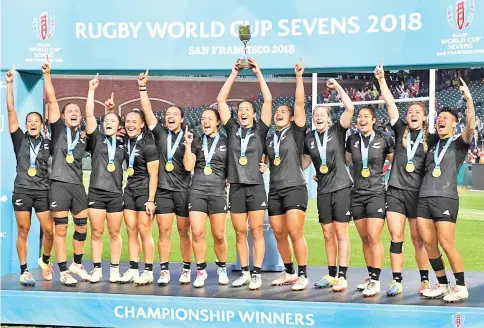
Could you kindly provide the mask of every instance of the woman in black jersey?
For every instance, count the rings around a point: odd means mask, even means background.
[[[36,112],[27,113],[25,125],[26,129],[24,134],[20,128],[17,114],[15,110],[13,89],[14,69],[6,73],[7,93],[7,106],[9,127],[17,163],[12,202],[16,217],[18,233],[16,243],[20,266],[20,284],[30,286],[35,285],[35,280],[27,268],[27,240],[31,222],[31,213],[34,208],[43,232],[43,256],[37,260],[42,270],[42,275],[45,280],[52,281],[52,266],[49,262],[53,243],[53,222],[51,218],[49,207],[49,167],[48,162],[50,155],[50,139],[44,139],[41,133],[43,126],[42,116]]]
[[[385,80],[383,64],[375,68],[375,76],[379,83],[382,95],[386,105],[391,125],[395,133],[395,153],[386,194],[387,199],[387,223],[391,238],[390,256],[393,278],[386,293],[390,296],[395,296],[403,292],[402,277],[402,272],[404,260],[403,245],[405,230],[405,218],[408,218],[411,236],[415,251],[415,257],[421,278],[420,295],[430,289],[428,274],[428,257],[417,227],[417,212],[418,196],[425,169],[425,157],[428,149],[427,134],[426,109],[424,103],[415,103],[408,108],[406,114],[406,124],[399,116],[399,112],[392,95]]]
[[[48,118],[51,130],[51,137],[52,171],[50,175],[51,184],[50,189],[50,206],[54,218],[55,230],[54,246],[60,271],[60,282],[65,285],[77,285],[77,280],[72,277],[70,273],[77,274],[83,280],[87,281],[91,278],[82,265],[82,259],[87,232],[88,201],[83,182],[82,161],[84,157],[87,144],[85,136],[80,131],[80,125],[82,116],[80,108],[76,103],[68,103],[60,111],[50,74],[50,63],[45,63],[42,67],[44,78],[45,91],[48,103]],[[74,261],[67,270],[67,260],[66,238],[69,211],[71,212],[75,226],[73,238]]]
[[[417,220],[418,228],[426,248],[432,268],[436,274],[438,281],[436,288],[426,292],[422,295],[429,298],[443,298],[447,302],[454,302],[467,299],[469,295],[465,282],[463,262],[460,253],[455,247],[455,234],[459,205],[459,200],[457,188],[457,176],[460,168],[467,155],[474,133],[476,122],[473,102],[471,94],[465,82],[461,79],[462,85],[460,89],[464,96],[467,104],[466,117],[466,124],[462,134],[456,136],[455,131],[457,124],[457,115],[456,111],[446,108],[441,109],[438,115],[436,125],[437,134],[431,138],[425,164],[425,173],[421,187],[418,201]],[[444,265],[439,249],[439,245],[444,251],[449,261],[456,280],[456,285],[451,287],[446,276]]]
[[[128,251],[130,262],[130,267],[119,280],[120,283],[126,283],[133,282],[137,285],[144,285],[153,283],[153,272],[154,246],[152,234],[152,226],[155,213],[155,198],[158,181],[159,158],[156,145],[150,133],[145,127],[144,115],[138,110],[133,110],[125,116],[125,126],[127,137],[125,141],[125,159],[128,163],[126,172],[128,177],[124,193],[124,216],[128,237]],[[140,249],[139,236],[145,261],[144,271],[140,275],[138,265]]]
[[[303,234],[304,230],[305,211],[307,207],[308,195],[306,181],[303,172],[301,159],[304,147],[304,138],[306,130],[305,100],[304,87],[302,78],[304,70],[301,60],[295,67],[296,81],[295,103],[294,108],[288,105],[282,105],[276,109],[274,119],[277,131],[267,137],[265,144],[265,152],[270,162],[270,183],[268,199],[268,210],[270,221],[285,268],[281,276],[273,281],[271,285],[280,285],[293,284],[292,290],[304,290],[308,284],[306,269],[308,251],[306,241]],[[288,236],[290,237],[298,265],[298,273],[294,270]]]
[[[197,276],[193,285],[197,288],[203,287],[207,278],[206,265],[206,245],[205,236],[207,215],[210,220],[211,231],[214,242],[214,249],[217,259],[218,284],[225,285],[229,283],[226,266],[227,252],[226,227],[226,215],[227,209],[226,188],[227,166],[228,158],[227,153],[228,139],[219,132],[220,117],[218,112],[210,107],[203,111],[201,118],[201,125],[203,133],[200,141],[193,141],[193,135],[186,127],[185,136],[185,143],[184,166],[187,171],[194,171],[189,198],[189,213],[192,232],[192,242],[197,268]]]
[[[238,104],[237,122],[231,115],[231,111],[226,102],[232,86],[239,73],[239,65],[238,61],[233,67],[232,72],[217,96],[218,109],[229,138],[228,181],[230,185],[229,196],[229,201],[232,223],[236,233],[236,244],[242,270],[241,276],[232,283],[235,288],[249,283],[249,289],[258,289],[262,286],[261,271],[265,250],[264,234],[263,229],[267,199],[263,178],[259,166],[265,167],[265,164],[261,163],[264,144],[271,122],[272,108],[272,97],[258,65],[251,57],[248,61],[259,81],[264,102],[263,102],[260,122],[255,121],[256,112],[255,105],[250,101],[243,101]],[[247,242],[248,227],[250,230],[253,242],[253,264],[252,279],[248,269],[249,261],[249,250]]]
[[[113,283],[119,281],[119,263],[121,254],[122,244],[120,229],[123,217],[124,200],[122,187],[124,154],[124,146],[121,138],[116,137],[121,124],[121,119],[116,113],[110,112],[105,115],[103,121],[103,128],[104,134],[100,132],[94,113],[94,102],[95,90],[99,84],[97,76],[89,82],[89,90],[86,105],[86,130],[88,137],[88,149],[91,154],[92,169],[88,194],[89,217],[91,230],[91,242],[93,265],[90,282],[95,283],[99,282],[102,277],[101,263],[102,259],[102,238],[106,219],[110,240],[111,261],[109,281]],[[108,111],[114,109],[113,95],[105,104]]]
[[[313,122],[316,129],[306,134],[305,141],[305,154],[303,162],[303,169],[307,168],[312,161],[317,174],[318,190],[317,203],[320,223],[322,228],[325,241],[325,247],[328,264],[328,273],[314,285],[319,288],[332,287],[333,291],[342,291],[347,289],[346,273],[349,265],[350,247],[348,232],[350,217],[350,200],[352,181],[345,163],[345,146],[346,132],[350,125],[354,112],[354,107],[349,97],[341,86],[333,79],[328,79],[327,86],[331,89],[336,89],[340,95],[342,101],[345,106],[345,110],[336,124],[331,124],[330,107],[317,106],[313,111]],[[335,266],[338,257],[339,269]]]
[[[358,134],[349,135],[346,145],[346,163],[353,162],[354,187],[351,194],[351,211],[355,225],[362,240],[364,257],[367,265],[369,276],[363,283],[357,286],[357,290],[362,290],[365,297],[373,296],[380,292],[380,285],[379,278],[383,263],[383,247],[381,241],[381,235],[384,224],[385,214],[385,182],[383,172],[385,159],[393,160],[394,144],[393,139],[379,131],[375,131],[376,117],[373,108],[363,107],[358,111],[357,120]]]
[[[148,71],[141,73],[137,79],[139,86],[141,106],[148,126],[154,135],[158,150],[160,163],[158,178],[158,187],[156,197],[156,216],[159,234],[158,246],[161,272],[158,281],[158,285],[167,285],[171,279],[169,269],[169,260],[171,249],[171,242],[170,238],[174,216],[178,217],[176,221],[180,242],[180,250],[182,255],[183,267],[179,280],[179,284],[189,284],[191,277],[191,254],[190,223],[188,211],[188,192],[190,177],[190,172],[185,170],[183,163],[185,148],[183,141],[184,132],[182,126],[184,119],[184,112],[179,106],[169,106],[165,114],[165,127],[160,124],[153,112],[147,91]]]

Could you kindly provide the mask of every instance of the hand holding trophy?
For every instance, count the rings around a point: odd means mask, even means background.
[[[250,25],[242,25],[242,24],[238,26],[239,38],[244,44],[244,57],[240,59],[239,68],[242,69],[246,69],[250,68],[249,61],[248,63],[247,48],[247,44],[248,42],[251,38]]]

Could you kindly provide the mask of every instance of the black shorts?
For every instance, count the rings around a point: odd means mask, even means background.
[[[389,186],[386,193],[387,208],[386,209],[387,212],[394,212],[399,213],[404,215],[410,219],[415,219],[417,216],[417,212],[419,191],[415,191],[405,190]]]
[[[334,221],[339,222],[349,222],[351,217],[351,193],[352,187],[346,188],[329,193],[323,194],[317,196],[317,203],[319,218],[319,223],[330,223]]]
[[[267,209],[267,196],[264,184],[254,185],[244,184],[240,184],[231,184],[229,192],[229,208],[231,212],[236,213],[246,213],[250,211],[265,210]]]
[[[32,190],[16,189],[13,193],[12,198],[12,202],[14,211],[26,211],[31,212],[33,207],[37,213],[45,212],[50,210],[49,195],[49,190]]]
[[[149,196],[149,192],[148,189],[135,190],[131,190],[125,189],[124,194],[124,209],[129,210],[137,211],[140,212],[144,212],[146,209],[146,204],[148,200]]]
[[[459,206],[459,201],[460,200],[446,197],[426,197],[422,198],[419,198],[418,203],[417,216],[423,218],[427,219],[431,219],[436,222],[442,221],[446,221],[456,223],[458,214]]]
[[[94,189],[89,189],[88,196],[88,208],[104,210],[108,213],[118,213],[123,211],[124,207],[124,198],[123,194],[113,193],[104,190]]]
[[[188,190],[178,191],[172,191],[158,188],[156,194],[156,207],[155,214],[167,214],[174,213],[180,217],[188,217]]]
[[[298,186],[290,187],[279,190],[270,190],[268,197],[268,212],[269,216],[283,215],[290,210],[296,209],[306,211],[307,207],[308,199],[308,193],[307,188],[304,184],[303,186]]]
[[[56,181],[52,181],[50,189],[50,200],[51,202],[50,207],[52,211],[71,211],[71,213],[76,214],[87,209],[88,205],[87,196],[83,185],[73,184],[64,182]]]
[[[365,218],[376,218],[385,219],[385,208],[386,202],[384,193],[380,194],[374,194],[366,195],[356,194],[353,192],[351,196],[351,212],[354,220]]]
[[[189,196],[189,201],[188,210],[191,212],[201,212],[210,215],[212,214],[227,213],[227,199],[226,195],[204,195],[191,192]]]

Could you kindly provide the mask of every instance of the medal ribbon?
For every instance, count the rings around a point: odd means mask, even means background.
[[[280,140],[275,131],[273,137],[274,145],[275,158],[279,157],[280,143],[281,142],[283,137],[290,127],[290,125],[282,130]]]
[[[441,153],[439,155],[440,139],[438,142],[435,149],[434,154],[434,158],[435,168],[440,168],[440,164],[447,150],[452,142],[454,138],[454,136],[451,136],[447,141],[443,148]]]
[[[242,137],[242,130],[239,126],[238,133],[241,139],[241,157],[245,157],[246,152],[250,139],[254,134],[253,132],[252,134],[252,129],[250,128],[247,132],[245,137],[246,138]]]
[[[35,168],[36,166],[36,159],[37,159],[40,148],[43,142],[42,138],[40,138],[40,141],[38,145],[34,147],[31,141],[30,137],[29,136],[30,154],[30,168]]]
[[[140,133],[136,139],[136,141],[132,149],[131,148],[130,144],[131,139],[128,139],[128,144],[129,162],[129,167],[132,168],[134,163],[135,155],[135,151],[134,151],[138,142],[142,137],[142,133]]]
[[[328,139],[328,128],[324,133],[323,140],[323,144],[321,144],[321,141],[318,133],[316,129],[314,132],[314,134],[316,141],[317,147],[319,152],[322,165],[326,165],[326,151]]]
[[[172,148],[172,132],[168,130],[167,145],[167,158],[168,162],[172,162],[173,157],[181,141],[184,134],[183,130],[180,130],[180,131],[174,144]]]
[[[373,130],[368,144],[368,147],[365,146],[364,143],[362,134],[360,132],[360,139],[361,143],[360,148],[362,159],[363,168],[366,169],[368,168],[368,158],[370,145],[373,140],[375,136],[375,132]]]
[[[218,133],[217,133],[211,146],[210,151],[208,149],[208,139],[206,135],[203,136],[203,146],[204,156],[206,164],[205,166],[211,167],[210,166],[212,165],[210,163],[213,156],[214,155],[217,144],[220,138],[220,134]]]
[[[106,137],[106,142],[108,149],[108,162],[109,164],[114,163],[115,154],[116,150],[117,138],[116,136],[112,136],[111,138],[111,142],[110,142],[108,137]]]
[[[79,141],[79,137],[80,135],[79,130],[76,131],[76,135],[74,141],[72,141],[72,139],[71,128],[69,127],[66,128],[67,136],[67,152],[68,154],[72,154],[73,151],[77,145]]]
[[[423,136],[423,132],[421,128],[419,132],[419,133],[414,143],[413,148],[411,145],[411,133],[409,132],[406,137],[406,141],[407,145],[406,149],[407,155],[407,161],[408,163],[412,163],[417,150]]]

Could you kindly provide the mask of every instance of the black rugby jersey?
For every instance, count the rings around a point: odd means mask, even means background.
[[[292,123],[284,134],[280,137],[284,130],[275,132],[279,136],[280,144],[280,150],[279,155],[281,163],[278,166],[274,165],[275,154],[274,145],[274,134],[270,134],[267,138],[265,144],[265,152],[269,159],[270,167],[270,190],[280,190],[288,187],[306,185],[306,180],[303,173],[301,157],[304,150],[304,142],[306,127],[299,127],[294,123]]]
[[[345,141],[347,129],[343,128],[338,120],[337,123],[328,128],[328,139],[326,151],[326,164],[328,168],[328,172],[325,174],[320,173],[320,168],[322,163],[315,136],[315,131],[318,135],[322,147],[323,145],[324,132],[320,133],[315,130],[306,133],[304,150],[305,154],[310,155],[315,169],[317,173],[318,185],[318,194],[325,194],[340,190],[352,186],[353,183],[346,166],[345,159]]]
[[[361,143],[360,134],[353,134],[348,137],[346,145],[346,151],[350,153],[353,165],[354,186],[353,191],[358,194],[366,195],[385,192],[385,179],[383,173],[383,169],[387,155],[394,153],[394,143],[391,137],[384,135],[377,131],[374,138],[369,145],[368,160],[368,167],[370,170],[370,176],[366,178],[363,177],[361,173],[363,166],[360,144]],[[368,144],[371,136],[363,138],[366,146]]]
[[[228,175],[227,179],[228,183],[236,183],[256,185],[264,183],[262,175],[259,169],[259,164],[262,158],[264,151],[264,143],[266,139],[269,128],[264,122],[255,122],[253,127],[246,129],[241,128],[242,137],[239,134],[239,129],[240,125],[231,117],[225,126],[229,142],[228,159]],[[246,138],[247,134],[248,133],[252,134],[248,143],[245,155],[247,158],[247,164],[242,166],[239,162],[241,155],[241,137]]]
[[[50,185],[49,174],[49,165],[50,149],[51,143],[49,139],[45,139],[40,135],[36,138],[31,138],[19,128],[10,135],[13,143],[14,151],[17,163],[16,168],[16,177],[14,183],[14,191],[19,189],[28,190],[48,190]],[[32,177],[28,175],[28,170],[30,167],[30,153],[31,149],[37,154],[36,163],[36,175]],[[38,153],[36,147],[39,146]]]
[[[153,133],[158,150],[160,163],[159,166],[158,187],[166,190],[177,191],[185,190],[189,187],[190,177],[190,173],[185,170],[183,162],[184,154],[185,150],[183,130],[181,130],[177,133],[172,132],[172,148],[175,143],[178,136],[182,133],[182,136],[179,144],[173,156],[172,161],[174,168],[171,172],[166,171],[165,166],[168,160],[168,152],[167,143],[169,131],[168,129],[164,127],[158,122],[152,132]]]
[[[210,162],[210,166],[212,170],[212,174],[206,175],[204,171],[206,164],[203,146],[203,136],[198,140],[193,140],[192,145],[192,152],[196,157],[193,179],[192,178],[191,192],[198,194],[211,195],[226,195],[226,185],[228,157],[228,138],[219,133],[220,137],[217,144],[214,154]],[[209,152],[214,141],[215,137],[207,137],[208,150]]]
[[[116,140],[116,147],[114,161],[115,169],[114,173],[107,170],[108,160],[108,147],[112,145],[112,137],[107,137],[97,129],[92,134],[88,134],[88,148],[91,154],[92,171],[91,172],[89,189],[93,188],[108,191],[114,193],[122,193],[123,171],[123,165],[125,153],[123,139],[119,137]]]
[[[425,159],[426,155],[424,152],[423,141],[425,137],[423,135],[415,154],[412,160],[415,168],[414,172],[409,172],[406,170],[407,160],[407,149],[403,147],[402,141],[407,125],[399,118],[392,127],[395,133],[395,149],[394,158],[390,174],[389,185],[404,190],[417,191],[419,190],[422,182],[425,170]],[[410,149],[413,147],[420,130],[418,131],[408,130],[411,137],[411,144],[406,146]],[[429,134],[427,134],[427,138],[429,138]]]
[[[125,158],[128,168],[129,166],[129,158],[131,153],[134,152],[134,161],[133,165],[134,173],[132,176],[128,176],[126,190],[137,191],[140,195],[142,190],[146,191],[148,194],[149,186],[149,175],[147,165],[148,163],[159,160],[159,158],[156,145],[153,139],[150,138],[143,134],[136,144],[136,138],[129,140],[129,138],[125,138],[124,142],[125,148]]]
[[[68,153],[67,144],[67,127],[61,118],[54,123],[50,123],[51,131],[52,145],[51,149],[52,157],[52,171],[50,177],[51,180],[81,185],[83,185],[82,161],[86,150],[87,142],[80,133],[80,129],[74,130],[76,129],[71,128],[71,133],[72,141],[75,140],[77,132],[79,132],[79,140],[73,151],[74,161],[73,163],[66,163],[66,157]]]
[[[457,182],[457,177],[459,170],[465,159],[470,146],[470,144],[465,143],[460,134],[458,137],[453,140],[443,157],[443,158],[440,164],[441,173],[440,177],[436,178],[432,174],[435,167],[434,157],[435,149],[439,140],[440,140],[439,149],[439,156],[448,139],[440,139],[436,136],[432,138],[426,158],[425,169],[425,173],[421,187],[419,197],[432,197],[437,196],[458,199]]]

